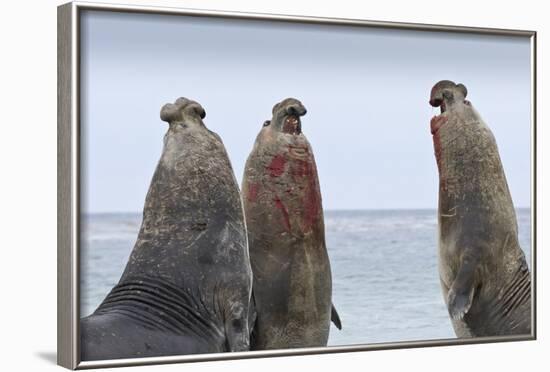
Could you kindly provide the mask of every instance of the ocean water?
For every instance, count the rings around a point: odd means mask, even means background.
[[[326,239],[331,263],[333,283],[333,302],[339,313],[344,328],[340,331],[332,326],[328,345],[343,345],[422,340],[445,339],[455,337],[441,293],[437,264],[437,223],[435,210],[366,210],[362,211],[325,211]],[[141,222],[141,214],[90,214],[82,217],[81,254],[81,315],[86,316],[93,312],[113,286],[118,282],[135,242]],[[530,263],[530,209],[517,209],[520,243]]]

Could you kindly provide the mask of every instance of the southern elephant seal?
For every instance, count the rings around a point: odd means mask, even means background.
[[[439,270],[442,289],[457,337],[466,337],[527,334],[531,333],[531,278],[524,254],[518,242],[518,231],[515,211],[494,136],[470,102],[465,100],[468,91],[464,85],[445,80],[437,83],[431,90],[430,105],[441,108],[441,114],[431,118],[431,129],[439,175],[439,199],[438,214],[439,236]]]
[[[302,132],[300,117],[306,113],[305,107],[297,99],[287,98],[273,107],[271,120],[264,123],[245,166],[242,188],[243,201],[247,225],[251,262],[254,275],[253,296],[257,316],[251,339],[251,349],[267,349],[324,346],[328,343],[331,314],[337,326],[341,327],[336,311],[331,306],[332,289],[330,263],[326,248],[322,204],[317,170],[311,146]]]
[[[141,228],[129,260],[120,280],[91,316],[81,319],[81,360],[91,360],[159,356],[249,350],[248,312],[252,285],[252,275],[249,258],[244,216],[237,182],[223,144],[218,135],[207,129],[202,120],[206,113],[199,103],[180,97],[174,104],[166,104],[161,111],[161,120],[169,122],[169,128],[164,138],[164,147],[146,197]]]

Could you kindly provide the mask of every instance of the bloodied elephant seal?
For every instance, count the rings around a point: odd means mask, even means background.
[[[251,349],[266,349],[323,346],[327,345],[331,316],[340,328],[340,323],[336,312],[331,306],[331,271],[326,248],[322,204],[317,170],[311,146],[302,131],[300,117],[306,114],[306,108],[297,99],[289,98],[273,106],[273,119],[264,123],[246,163],[242,186],[243,200],[247,225],[252,268],[254,275],[253,295],[257,316],[251,339]]]
[[[252,275],[249,260],[245,224],[238,186],[223,144],[218,135],[208,130],[202,120],[206,113],[199,103],[180,97],[174,104],[166,104],[161,111],[161,120],[169,122],[169,128],[164,138],[164,147],[146,197],[141,228],[130,258],[119,282],[111,291],[93,314],[81,320],[81,358],[87,360],[159,356],[249,350],[248,312],[251,293]]]
[[[530,273],[522,250],[518,241],[518,231],[515,211],[494,136],[470,102],[465,100],[468,91],[464,85],[445,80],[437,83],[431,90],[430,105],[441,108],[441,114],[431,119],[431,129],[439,175],[439,207],[438,214],[439,236],[439,270],[443,292],[456,334],[461,337],[527,334],[531,333],[531,296]]]

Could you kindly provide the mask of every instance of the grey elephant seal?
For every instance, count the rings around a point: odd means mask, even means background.
[[[441,114],[431,119],[431,128],[439,174],[439,207],[438,214],[439,236],[439,270],[443,292],[457,337],[467,337],[529,334],[531,330],[531,283],[530,274],[525,258],[518,241],[517,221],[514,208],[494,136],[470,102],[465,100],[468,91],[464,85],[445,80],[439,82],[432,88],[430,102],[432,106],[441,108]]]
[[[274,106],[272,120],[266,121],[258,136],[246,163],[242,187],[243,201],[247,225],[251,262],[254,275],[253,296],[257,316],[251,340],[251,349],[267,349],[326,346],[332,313],[335,323],[340,326],[336,311],[331,306],[332,289],[330,264],[326,248],[322,205],[317,170],[311,146],[302,131],[300,117],[306,113],[305,107],[296,99],[288,98]]]
[[[249,350],[248,312],[251,294],[252,274],[249,259],[244,217],[238,187],[225,148],[218,135],[208,130],[202,120],[205,116],[204,109],[196,102],[180,97],[174,104],[166,104],[161,111],[161,119],[170,123],[164,139],[164,147],[146,198],[143,214],[143,220],[136,243],[120,280],[93,314],[81,320],[81,359],[86,360],[144,357]]]

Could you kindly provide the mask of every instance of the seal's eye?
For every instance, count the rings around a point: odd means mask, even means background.
[[[452,100],[454,99],[454,95],[452,91],[448,90],[444,90],[442,93],[443,98],[448,100]]]
[[[270,120],[266,120],[263,124],[263,127],[266,127],[270,125],[271,121]]]

